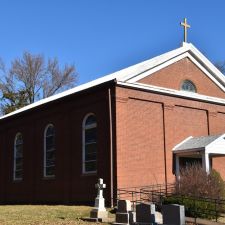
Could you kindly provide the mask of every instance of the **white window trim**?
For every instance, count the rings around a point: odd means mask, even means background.
[[[90,124],[92,125],[85,126],[87,118],[92,115],[96,117],[94,113],[89,113],[84,117],[82,125],[82,173],[85,174],[96,174],[97,172],[97,170],[93,171],[86,171],[85,168],[85,163],[88,161],[85,161],[85,149],[86,151],[85,146],[86,148],[85,141],[85,133],[86,129],[89,129],[97,127],[97,122],[94,124]],[[96,161],[97,163],[97,159],[95,160],[89,160],[92,161]]]
[[[23,145],[23,136],[21,132],[19,132],[15,135],[14,142],[14,151],[13,158],[14,156],[13,161],[13,180],[16,181],[22,181],[23,179],[23,175],[22,178],[16,178],[16,149],[17,151],[16,145],[17,139],[20,134],[22,137],[22,147]],[[23,168],[22,169],[23,171]]]
[[[43,177],[46,178],[55,178],[55,174],[53,175],[47,175],[46,172],[46,167],[47,169],[46,162],[46,133],[48,129],[50,126],[54,127],[55,130],[55,126],[54,125],[50,123],[51,124],[47,124],[44,131],[44,153],[43,168]],[[56,151],[56,149],[53,150]]]

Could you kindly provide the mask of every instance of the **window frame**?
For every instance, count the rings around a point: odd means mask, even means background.
[[[180,90],[183,91],[191,93],[197,93],[197,89],[196,86],[193,81],[189,80],[190,79],[186,79],[182,81],[180,86]],[[194,88],[194,91],[186,90],[185,90],[182,88],[185,82],[187,82],[191,84]]]
[[[86,169],[85,165],[87,161],[85,160],[86,146],[86,142],[85,138],[86,130],[94,128],[98,129],[97,128],[97,122],[96,115],[93,113],[90,113],[86,114],[83,120],[82,125],[82,174],[96,174],[97,172],[97,167],[96,168],[96,170],[92,171],[86,171]],[[87,119],[91,116],[94,116],[96,120],[95,124],[89,125],[87,129],[86,124]],[[92,161],[96,161],[96,166],[97,166],[97,152],[96,153],[96,160],[92,160]],[[97,137],[96,139],[96,146],[97,144]]]
[[[46,178],[50,178],[52,179],[56,177],[56,173],[53,174],[55,175],[47,175],[46,172],[47,172],[46,169],[47,168],[46,163],[46,154],[47,156],[46,152],[47,154],[46,149],[46,139],[47,129],[48,131],[49,127],[53,127],[54,129],[54,136],[56,136],[55,127],[52,123],[50,123],[46,125],[44,132],[44,150],[43,165],[43,177]],[[56,153],[56,143],[54,143],[54,150]],[[56,168],[56,158],[55,161],[54,167]]]
[[[17,132],[14,139],[14,146],[13,161],[13,181],[22,181],[23,179],[23,144],[24,146],[23,136],[21,132]],[[22,145],[21,143],[22,147],[22,170],[21,168],[22,172],[22,176],[21,178],[16,177],[16,171],[18,170],[16,170],[17,152],[17,145],[18,147],[17,140],[19,135],[21,135],[22,139]]]

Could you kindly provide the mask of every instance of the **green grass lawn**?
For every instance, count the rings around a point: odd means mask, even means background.
[[[84,221],[79,218],[89,216],[90,211],[93,207],[83,206],[69,206],[59,205],[55,206],[43,205],[7,205],[3,206],[0,206],[0,225],[67,225],[65,224],[72,225],[79,224],[84,225],[89,223]]]

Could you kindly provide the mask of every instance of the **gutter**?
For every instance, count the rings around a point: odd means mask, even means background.
[[[208,96],[200,94],[192,93],[170,89],[163,88],[155,86],[145,85],[147,84],[136,83],[132,83],[120,82],[121,81],[117,82],[117,86],[126,87],[132,89],[140,90],[153,93],[169,96],[181,98],[186,99],[190,99],[195,101],[199,101],[209,103],[215,103],[218,105],[225,105],[225,99],[221,98]]]

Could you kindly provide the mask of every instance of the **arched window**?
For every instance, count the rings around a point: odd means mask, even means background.
[[[21,133],[17,133],[15,137],[14,144],[14,161],[13,178],[15,180],[22,180],[23,178],[23,140],[22,135]]]
[[[55,139],[55,129],[53,125],[52,124],[48,124],[45,129],[44,136],[44,177],[54,177],[55,175],[55,164],[56,156]]]
[[[189,80],[185,80],[182,82],[181,89],[183,91],[193,92],[196,93],[197,92],[196,88],[193,82]]]
[[[97,123],[96,118],[94,114],[89,114],[87,115],[86,115],[83,121],[83,173],[92,173],[97,172]]]

